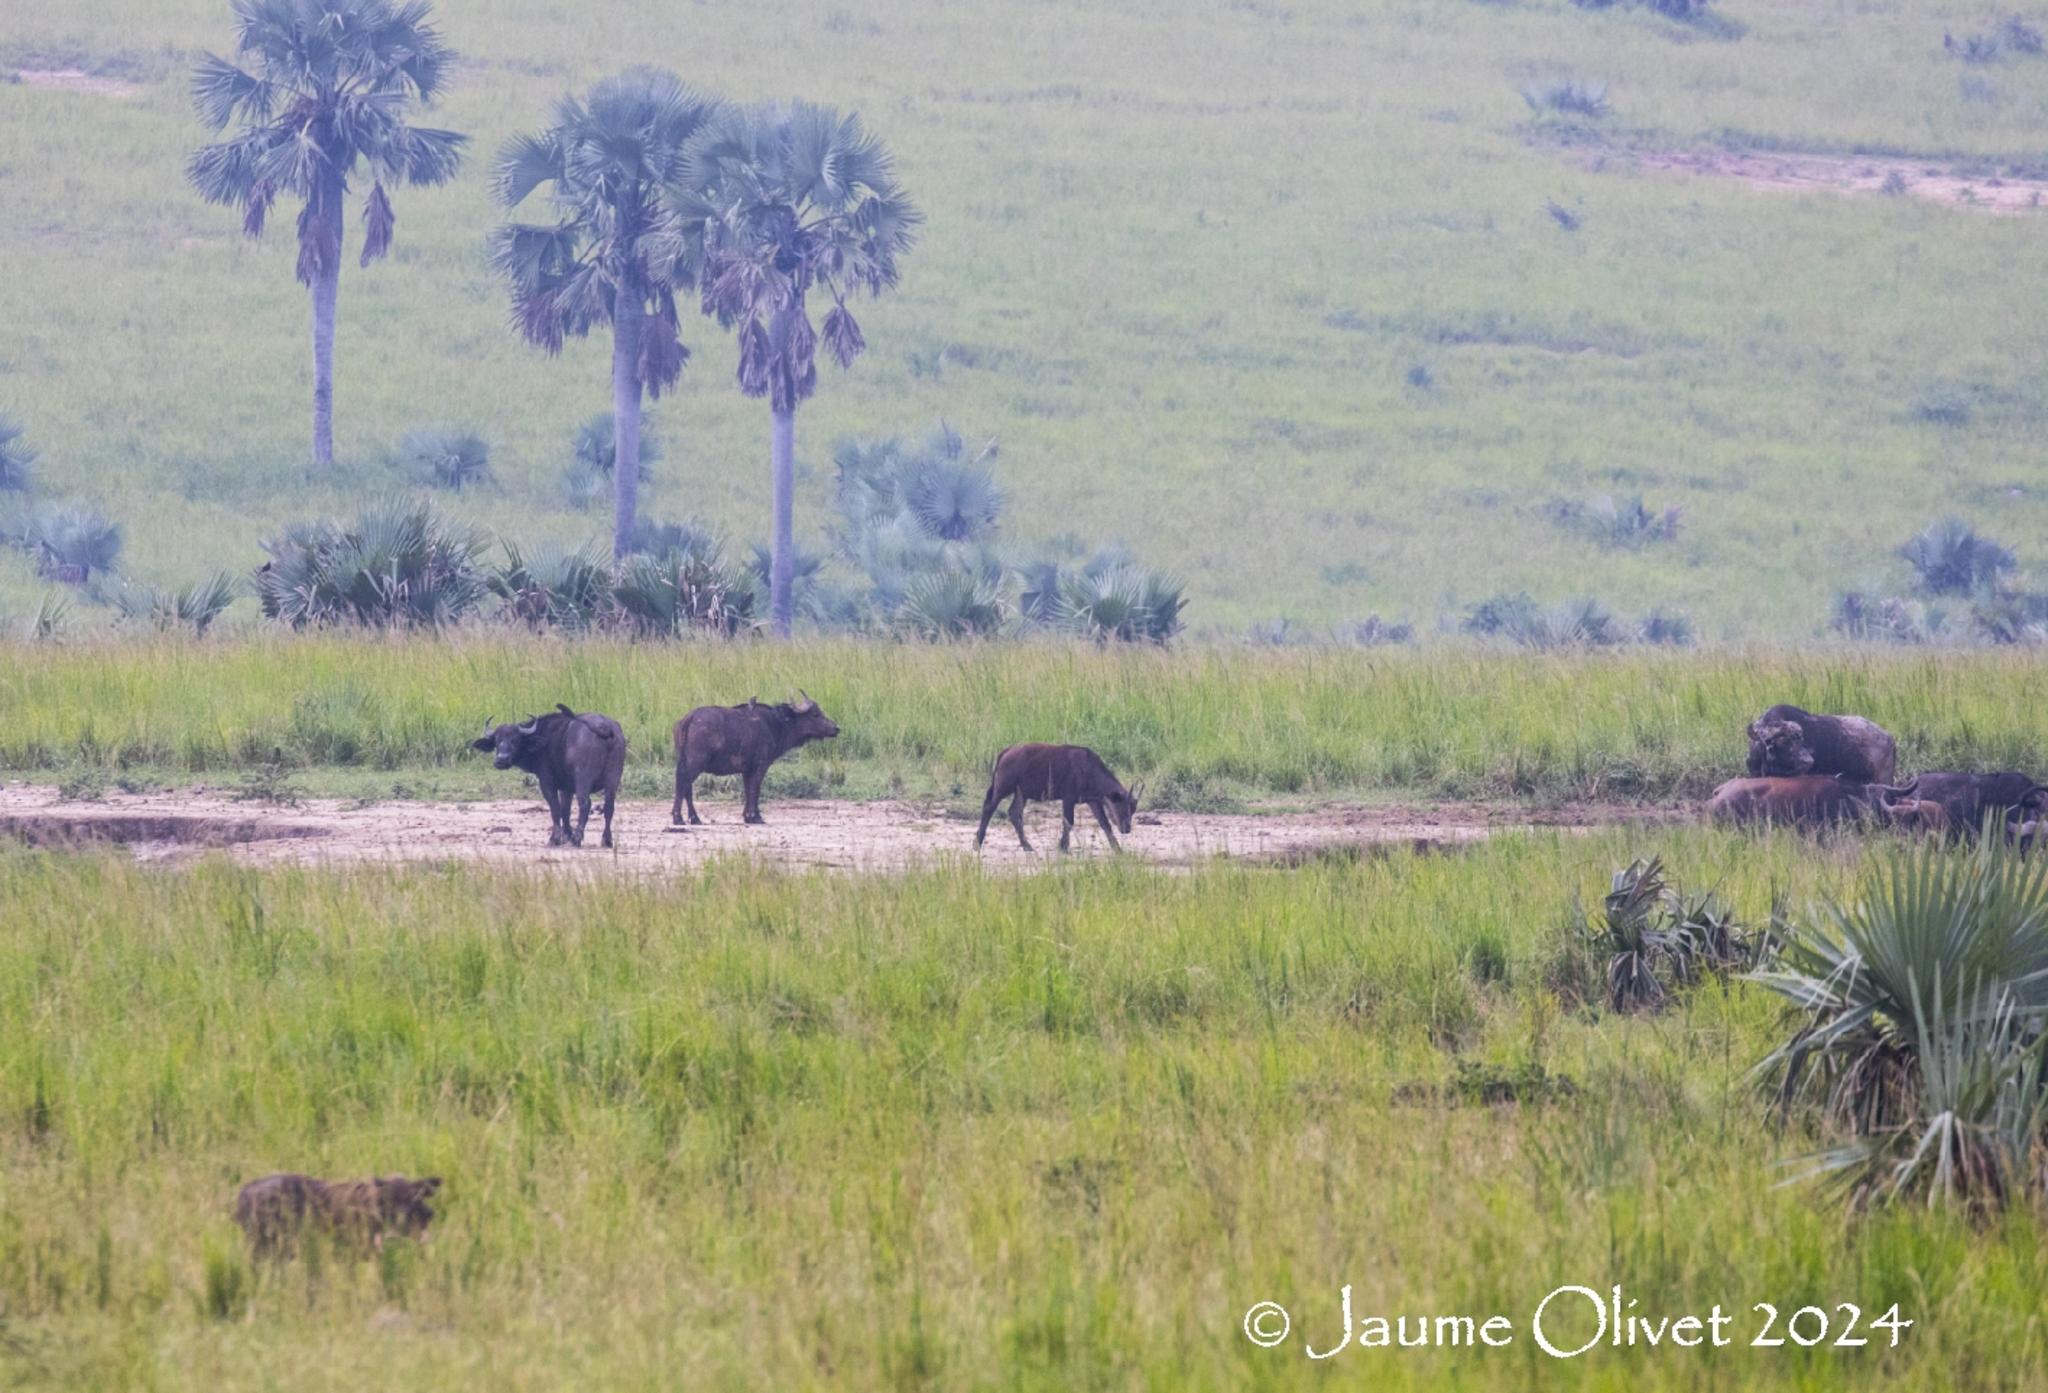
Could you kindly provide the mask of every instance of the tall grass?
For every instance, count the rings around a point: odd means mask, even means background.
[[[809,691],[842,726],[842,735],[803,754],[832,781],[924,791],[979,788],[995,751],[1012,742],[1053,739],[1093,745],[1120,770],[1161,784],[1219,783],[1266,795],[1320,795],[1389,789],[1471,796],[1658,798],[1696,794],[1742,769],[1746,723],[1774,701],[1868,715],[1896,733],[1905,768],[2048,768],[2048,735],[2033,716],[2039,663],[2022,655],[1932,656],[1875,652],[1535,654],[1455,647],[1417,652],[1264,649],[1106,650],[1064,643],[927,646],[846,642],[646,644],[544,641],[523,635],[389,638],[312,636],[201,643],[174,639],[13,649],[0,664],[0,769],[153,766],[186,776],[287,758],[302,765],[378,770],[469,766],[466,744],[485,720],[550,709],[558,701],[611,714],[626,726],[633,770],[650,781],[671,761],[668,730],[692,706]]]
[[[1696,830],[1656,837],[1510,837],[1461,856],[1338,860],[1286,871],[1219,865],[1179,874],[1102,864],[1019,880],[953,867],[888,878],[790,876],[735,863],[675,884],[545,881],[481,870],[252,871],[215,863],[166,874],[112,858],[0,853],[0,1370],[33,1386],[242,1389],[268,1386],[1212,1388],[1326,1383],[1298,1349],[1254,1350],[1239,1331],[1252,1301],[1279,1300],[1323,1344],[1344,1282],[1363,1312],[1528,1311],[1554,1285],[1623,1283],[1649,1307],[1896,1301],[1916,1323],[1899,1351],[1722,1351],[1746,1388],[2014,1387],[2048,1378],[2048,1353],[2024,1331],[2048,1272],[2048,1252],[2030,1221],[1979,1232],[1916,1210],[1849,1231],[1830,1204],[1763,1181],[1803,1140],[1772,1135],[1746,1077],[1779,1028],[1774,998],[1749,984],[1703,985],[1653,1022],[1562,1012],[1551,986],[1574,894],[1598,895],[1612,867],[1646,851],[1760,919],[1776,891],[1816,895],[1851,883],[1855,853]],[[432,1241],[367,1262],[250,1271],[227,1211],[239,1182],[281,1167],[340,1176],[402,1170],[448,1177]],[[1344,1356],[1375,1387],[1528,1387],[1527,1338],[1514,1351]],[[1587,1386],[1696,1387],[1706,1354],[1613,1350],[1540,1373]],[[1488,1107],[1440,1101],[1462,1066],[1571,1079],[1546,1105]]]

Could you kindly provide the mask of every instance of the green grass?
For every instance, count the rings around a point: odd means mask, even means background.
[[[642,645],[552,642],[479,634],[441,640],[328,637],[102,643],[12,648],[0,664],[0,767],[41,777],[83,770],[176,782],[239,775],[280,758],[339,792],[472,794],[505,787],[467,747],[487,717],[515,720],[562,702],[619,718],[629,738],[628,791],[651,797],[669,787],[672,723],[695,705],[811,693],[843,727],[838,739],[809,747],[779,768],[829,797],[900,791],[973,800],[1000,748],[1027,739],[1092,744],[1126,777],[1149,780],[1148,801],[1189,808],[1212,796],[1307,799],[1382,794],[1650,799],[1699,795],[1743,768],[1747,722],[1775,701],[1871,716],[1899,738],[1902,769],[2048,767],[2048,737],[2037,717],[2039,663],[2023,654],[1925,655],[1861,651],[1584,654],[1544,657],[1459,646],[1421,653],[1267,649],[1103,650],[1063,643],[930,646],[856,643]]]
[[[191,60],[231,37],[225,0],[78,0],[0,25],[0,66],[84,66],[139,84],[127,99],[0,83],[0,123],[10,134],[0,227],[3,402],[42,447],[45,488],[98,501],[129,525],[132,571],[157,582],[258,563],[257,539],[285,518],[349,510],[399,477],[386,457],[413,426],[454,420],[486,434],[503,492],[463,493],[456,508],[519,537],[595,535],[602,520],[565,511],[555,490],[575,424],[606,405],[605,348],[581,343],[551,362],[517,342],[483,258],[486,160],[562,91],[644,58],[738,99],[793,93],[858,108],[891,145],[930,222],[898,295],[863,314],[872,351],[847,375],[831,370],[799,423],[801,534],[826,522],[833,438],[949,421],[1002,438],[1012,538],[1117,533],[1191,581],[1191,622],[1229,631],[1283,613],[1311,627],[1376,611],[1429,623],[1497,590],[1597,594],[1632,615],[1656,603],[1692,611],[1707,639],[1807,636],[1837,589],[1895,569],[1894,549],[1935,515],[1959,511],[2023,550],[2048,530],[2048,493],[2037,482],[2048,322],[2021,312],[2048,293],[2037,217],[1995,218],[1902,199],[1757,192],[1732,182],[1592,172],[1531,137],[1522,88],[1560,72],[1606,81],[1613,110],[1594,140],[1661,145],[1733,143],[2039,162],[2048,132],[2048,62],[2016,58],[1968,69],[1940,51],[1941,31],[1982,28],[1983,6],[1898,0],[1722,0],[1742,36],[1724,40],[1623,7],[1592,13],[1558,0],[1077,6],[998,0],[964,9],[786,0],[717,8],[608,0],[599,24],[558,3],[440,4],[444,29],[470,61],[440,116],[477,139],[470,172],[451,190],[404,193],[393,259],[342,277],[336,480],[306,485],[307,305],[292,276],[288,217],[257,245],[183,187],[181,157],[203,138],[183,92]],[[658,411],[666,449],[649,505],[659,513],[702,512],[748,539],[766,531],[766,412],[731,387],[732,345],[700,323],[684,388]],[[1552,500],[1636,492],[1685,512],[1677,541],[1607,552],[1548,521]],[[0,559],[0,602],[19,619],[38,589],[18,558]],[[1961,425],[1917,420],[1914,404],[1947,387],[1976,403]],[[1574,234],[1545,212],[1551,199],[1582,218]]]
[[[580,1387],[1280,1388],[1347,1380],[1397,1388],[1979,1388],[2033,1386],[2048,1376],[2048,1352],[2033,1321],[2048,1264],[2036,1215],[1977,1229],[1918,1209],[1853,1223],[1805,1188],[1773,1188],[1777,1162],[1812,1149],[1814,1137],[1774,1134],[1745,1075],[1782,1029],[1777,1005],[1761,989],[1707,985],[1657,1019],[1617,1019],[1571,1002],[1570,901],[1599,895],[1612,868],[1652,848],[1690,885],[1714,884],[1748,918],[1848,884],[1858,848],[1669,831],[1507,837],[1462,855],[1333,861],[1285,872],[1219,864],[1182,874],[1109,864],[1017,879],[955,866],[889,878],[785,875],[732,862],[680,882],[558,882],[458,868],[359,872],[142,869],[119,858],[0,853],[0,1371],[25,1388]],[[1527,1316],[1553,1286],[1621,1284],[1651,1312],[1724,1305],[1748,1331],[1751,1303],[1889,1306],[1915,1322],[1898,1350],[1603,1350],[1558,1366],[1529,1346]],[[227,1214],[239,1183],[271,1170],[443,1174],[448,1184],[433,1240],[371,1262],[252,1272]],[[1344,1282],[1360,1314],[1506,1313],[1524,1333],[1508,1351],[1342,1355],[1334,1369],[1307,1361],[1298,1341],[1328,1344]],[[1577,1092],[1529,1106],[1449,1106],[1415,1090],[1451,1081],[1459,1064],[1567,1077]],[[1258,1299],[1295,1312],[1295,1343],[1254,1350],[1239,1323]]]

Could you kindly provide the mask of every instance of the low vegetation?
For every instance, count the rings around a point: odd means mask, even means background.
[[[1750,982],[1703,980],[1653,1022],[1573,1008],[1556,994],[1552,964],[1570,930],[1526,908],[1605,889],[1611,867],[1648,853],[1757,923],[1776,899],[1849,898],[1862,868],[1793,837],[1630,832],[1509,837],[1458,855],[1390,854],[1276,869],[1222,863],[1175,872],[1100,862],[1018,879],[958,867],[863,879],[726,864],[678,885],[596,878],[575,886],[459,867],[358,872],[140,867],[119,857],[0,851],[0,1144],[9,1184],[0,1240],[1,1371],[26,1385],[231,1390],[294,1382],[315,1366],[334,1384],[529,1389],[690,1381],[698,1386],[1292,1386],[1313,1374],[1299,1340],[1322,1342],[1345,1282],[1358,1312],[1529,1312],[1558,1283],[1623,1281],[1648,1307],[1900,1305],[1911,1324],[1896,1350],[1737,1351],[1746,1388],[2025,1387],[2048,1378],[2040,1343],[2018,1338],[2048,1277],[2037,1229],[1904,1205],[1853,1225],[1811,1188],[1767,1183],[1813,1141],[1776,1129],[1749,1071],[1784,1035],[1778,997]],[[445,1176],[430,1240],[257,1268],[229,1215],[240,1183],[274,1170]],[[1398,1384],[1526,1388],[1528,1351],[1402,1351]],[[1699,1365],[1672,1350],[1596,1356],[1651,1393],[1696,1385]],[[1264,1299],[1294,1313],[1296,1339],[1267,1351],[1243,1339],[1244,1310]]]

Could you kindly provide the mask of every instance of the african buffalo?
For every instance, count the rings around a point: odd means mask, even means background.
[[[676,789],[671,822],[682,826],[686,804],[689,824],[701,824],[694,802],[694,782],[701,775],[740,775],[743,782],[744,822],[763,823],[759,802],[761,786],[768,768],[786,753],[812,741],[837,737],[839,728],[806,693],[799,692],[798,702],[765,705],[753,700],[738,706],[705,706],[693,710],[675,725]]]
[[[1952,823],[1947,810],[1938,800],[1924,798],[1905,798],[1883,805],[1883,816],[1890,826],[1898,830],[1926,835],[1945,835],[1950,831]]]
[[[1891,804],[1912,797],[1914,785],[1895,787],[1818,775],[1728,779],[1713,792],[1705,808],[1712,820],[1739,823],[1767,822],[1807,825],[1829,825],[1848,821],[1887,820]]]
[[[2027,775],[2015,772],[1984,774],[1945,772],[1925,772],[1917,777],[1917,797],[1939,803],[1945,810],[1948,828],[1956,835],[1973,835],[1981,831],[1986,819],[2021,823],[2048,811],[2048,789]]]
[[[1869,720],[1856,716],[1816,715],[1795,706],[1780,704],[1767,709],[1748,727],[1749,749],[1747,769],[1752,776],[1792,777],[1806,775],[1840,775],[1860,783],[1891,784],[1896,772],[1896,742],[1890,734]]]
[[[1127,790],[1094,751],[1077,745],[1020,744],[1003,750],[994,763],[975,840],[976,849],[981,848],[995,810],[1004,798],[1011,798],[1009,818],[1025,851],[1032,850],[1023,826],[1023,805],[1028,801],[1059,801],[1062,806],[1062,831],[1058,849],[1068,851],[1077,804],[1088,805],[1113,848],[1120,849],[1115,830],[1129,834],[1138,802],[1137,790]],[[1117,828],[1112,828],[1111,812]]]
[[[626,755],[626,739],[618,723],[602,713],[577,713],[560,704],[555,712],[529,719],[525,724],[489,726],[471,748],[494,753],[496,769],[518,768],[535,776],[551,815],[550,846],[570,843],[580,847],[591,811],[591,794],[601,788],[604,794],[602,847],[613,846],[612,821]],[[572,797],[577,804],[578,818],[572,827],[570,819]]]

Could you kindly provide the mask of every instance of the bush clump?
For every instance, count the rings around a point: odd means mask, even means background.
[[[348,525],[329,522],[297,523],[262,545],[271,559],[255,571],[255,588],[265,616],[295,628],[342,624],[376,627],[441,627],[471,616],[489,590],[480,559],[489,545],[482,532],[447,521],[425,503],[392,502],[371,508]]]

